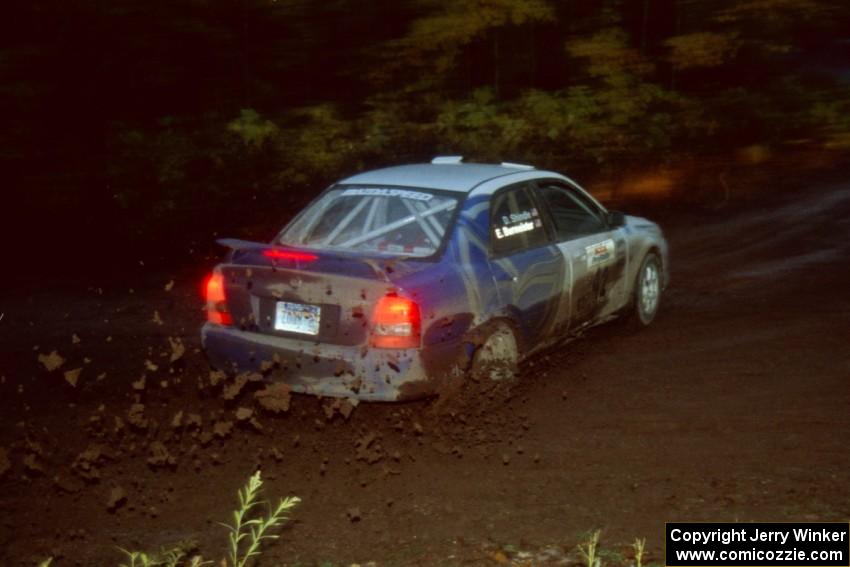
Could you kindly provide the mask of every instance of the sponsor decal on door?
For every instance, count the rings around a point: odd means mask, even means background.
[[[597,267],[612,262],[615,257],[615,243],[611,238],[585,247],[585,251],[587,256],[587,264],[588,268]]]

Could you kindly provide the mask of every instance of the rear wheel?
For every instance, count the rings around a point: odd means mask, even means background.
[[[502,380],[514,378],[518,373],[519,350],[514,332],[507,323],[497,323],[495,327],[478,349],[474,353],[470,370],[471,377],[476,380],[486,379],[491,380]]]
[[[652,323],[658,311],[661,297],[661,281],[662,275],[660,259],[656,253],[650,252],[645,257],[638,272],[634,288],[633,306],[631,316],[631,322],[638,328],[647,326]]]

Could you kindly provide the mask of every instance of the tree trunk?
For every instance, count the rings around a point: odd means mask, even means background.
[[[681,31],[681,11],[680,0],[673,0],[673,9],[675,14],[674,27],[674,37],[680,35]],[[671,64],[670,69],[670,91],[675,90],[676,78],[676,72],[675,65]]]
[[[500,56],[499,33],[498,29],[494,29],[493,32],[493,88],[495,96],[498,100],[500,92]]]
[[[643,5],[643,12],[642,19],[641,28],[640,51],[643,56],[646,52],[647,41],[648,25],[650,9],[651,0],[644,0]]]

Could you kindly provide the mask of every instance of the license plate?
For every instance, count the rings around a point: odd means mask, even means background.
[[[320,307],[316,306],[296,303],[284,302],[276,302],[276,308],[274,328],[279,331],[293,332],[310,335],[318,335],[320,327]]]

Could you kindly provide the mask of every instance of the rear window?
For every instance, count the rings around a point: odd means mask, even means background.
[[[279,243],[287,245],[425,257],[435,254],[445,237],[458,202],[457,197],[423,189],[408,189],[381,187],[342,186],[331,190],[312,204],[280,234]]]

